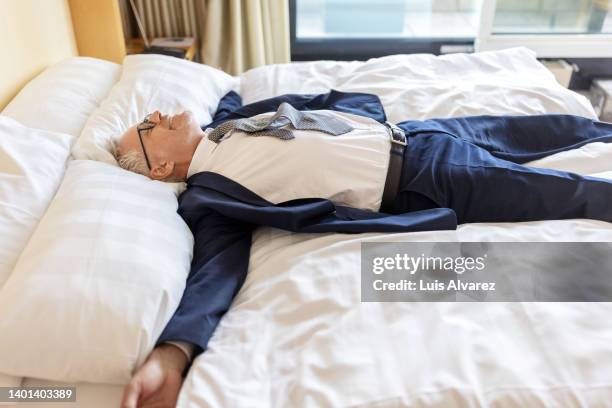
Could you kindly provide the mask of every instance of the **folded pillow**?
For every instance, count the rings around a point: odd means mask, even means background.
[[[211,67],[172,57],[152,54],[129,55],[124,59],[121,77],[102,104],[92,115],[87,122],[81,136],[73,149],[73,156],[78,159],[91,159],[116,164],[115,159],[109,151],[109,141],[120,136],[126,129],[142,120],[146,114],[156,110],[170,114],[191,110],[201,125],[209,123],[221,98],[236,85],[236,79],[221,71]]]
[[[0,289],[12,271],[18,258],[48,206],[62,179],[74,137],[69,135],[28,128],[10,118],[0,115]]]
[[[22,254],[13,272],[0,293],[0,373],[70,382],[82,381],[120,384],[127,382],[133,370],[144,361],[178,304],[183,292],[192,254],[193,238],[188,228],[178,214],[175,191],[170,186],[110,165],[93,161],[72,160],[60,188]]]
[[[78,137],[82,130],[87,119],[106,96],[119,77],[121,69],[121,65],[107,61],[86,57],[73,57],[48,68],[22,88],[16,97],[7,105],[2,114],[13,118],[29,127],[65,133]]]

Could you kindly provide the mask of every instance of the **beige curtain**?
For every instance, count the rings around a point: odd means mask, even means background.
[[[288,0],[133,0],[137,9],[149,38],[172,36],[182,36],[195,37],[199,48],[198,60],[209,65],[219,68],[233,75],[257,66],[275,63],[290,62],[289,14]],[[127,38],[140,36],[131,9],[130,0],[119,0],[123,18],[124,32]]]
[[[196,12],[196,1],[192,0],[133,0],[143,21],[148,38],[176,36],[193,37],[198,37],[199,28],[198,23],[198,16]]]
[[[199,0],[200,5],[205,7],[200,11],[204,19],[201,32],[202,44],[200,49],[202,61],[207,64],[220,68],[233,75],[257,66],[275,63],[284,63],[290,61],[289,15],[288,0]]]

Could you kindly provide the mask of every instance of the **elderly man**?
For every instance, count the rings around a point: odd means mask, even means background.
[[[216,327],[246,277],[252,230],[261,224],[298,232],[397,232],[454,229],[459,222],[503,222],[579,218],[612,221],[612,181],[520,165],[527,162],[596,141],[612,142],[612,125],[567,115],[475,117],[400,122],[397,126],[386,123],[383,109],[376,95],[331,93],[320,95],[288,95],[233,109],[220,109],[213,123],[202,130],[190,112],[170,116],[154,111],[141,122],[128,129],[116,145],[116,158],[122,167],[160,181],[187,181],[187,189],[179,199],[179,212],[195,235],[194,258],[181,303],[158,341],[158,345],[124,391],[124,407],[175,405],[184,370],[195,355],[204,351]]]

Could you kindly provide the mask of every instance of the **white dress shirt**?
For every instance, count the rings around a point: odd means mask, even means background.
[[[387,127],[370,118],[333,111],[318,111],[329,115],[333,115],[349,123],[354,129],[348,133],[336,136],[317,131],[292,129],[296,139],[283,140],[270,136],[256,136],[240,131],[233,131],[223,137],[219,143],[212,142],[205,136],[197,147],[188,170],[188,177],[198,172],[207,171],[218,173],[238,183],[272,203],[276,203],[299,198],[315,197],[329,199],[339,205],[379,211],[389,162],[391,137]],[[261,117],[274,113],[265,113],[256,117]],[[206,135],[212,130],[207,128]]]
[[[387,127],[370,118],[333,111],[318,111],[343,119],[354,128],[351,132],[336,136],[317,131],[292,129],[296,138],[289,140],[283,140],[269,136],[254,136],[241,131],[234,131],[224,136],[218,144],[206,138],[211,129],[207,129],[194,154],[188,170],[188,177],[199,172],[208,171],[220,174],[240,184],[272,203],[277,203],[293,199],[313,197],[329,199],[337,204],[376,211],[380,208],[389,161],[391,137]],[[180,348],[191,361],[195,345],[184,342],[166,342]],[[255,117],[260,118],[274,113],[266,113]]]

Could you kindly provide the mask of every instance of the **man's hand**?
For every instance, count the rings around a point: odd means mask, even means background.
[[[185,354],[175,346],[167,344],[162,344],[154,349],[126,387],[123,396],[121,408],[139,408],[154,407],[158,408],[175,407],[182,382],[182,374],[188,362]]]

